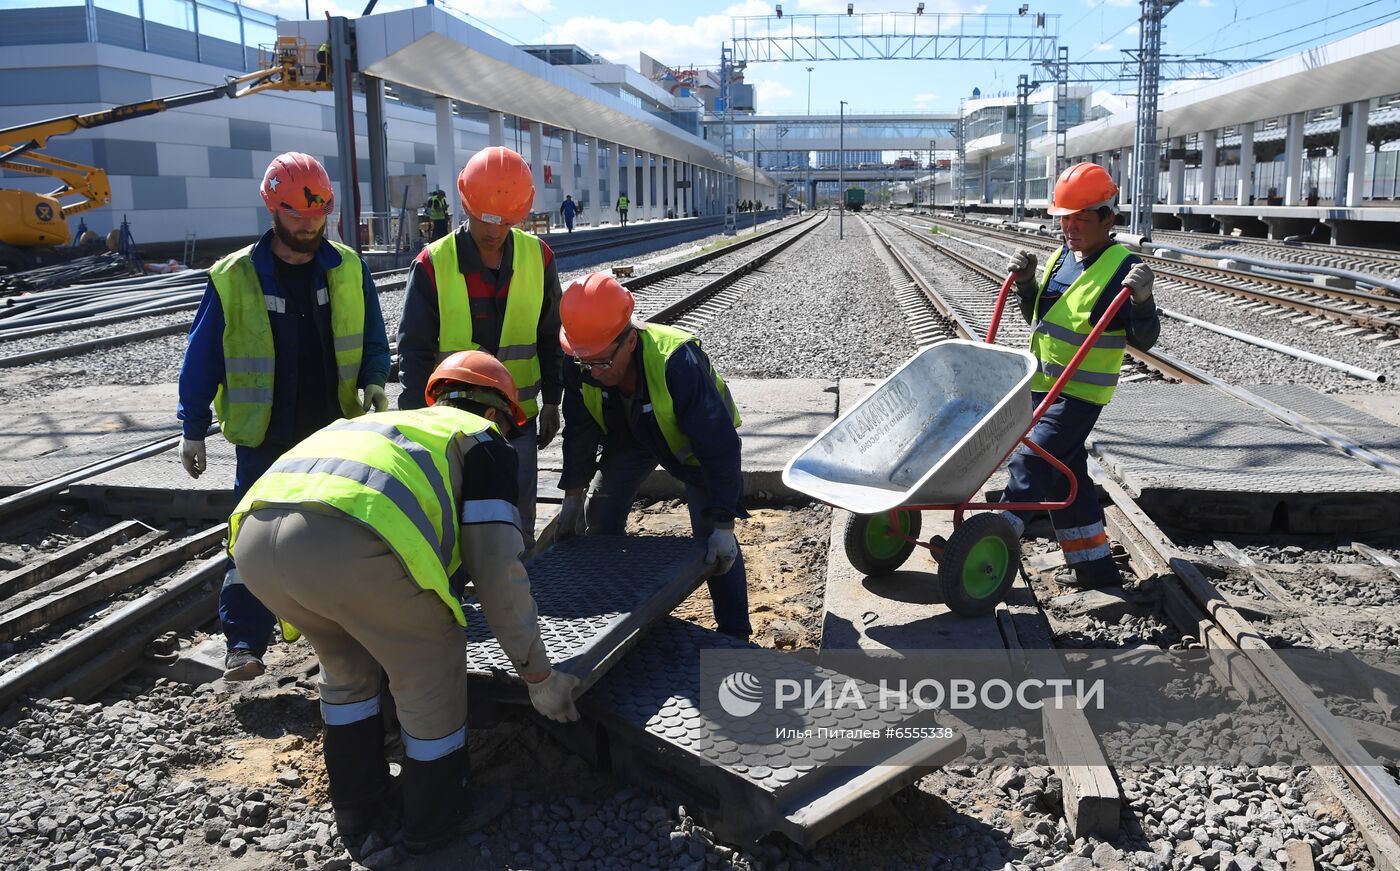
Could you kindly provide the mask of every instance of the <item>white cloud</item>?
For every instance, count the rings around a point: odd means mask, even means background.
[[[794,96],[794,92],[782,82],[769,79],[746,79],[746,83],[751,84],[756,88],[758,105],[764,105],[773,100]]]
[[[1140,25],[1134,24],[1128,27],[1125,31],[1128,35],[1136,36],[1140,34],[1141,30]]]
[[[941,96],[938,94],[929,92],[916,94],[912,96],[911,101],[917,105],[925,105],[940,100]]]
[[[1104,42],[1099,42],[1094,45],[1092,50],[1097,53],[1110,52],[1114,50],[1114,47],[1112,43]]]
[[[689,24],[676,24],[659,17],[650,22],[636,21],[617,21],[594,16],[581,16],[568,19],[547,31],[540,40],[545,43],[574,43],[613,62],[636,65],[639,49],[645,45],[648,54],[669,65],[717,65],[721,46],[731,35],[730,15],[701,16]]]
[[[1213,0],[1199,0],[1199,5],[1202,7],[1208,8],[1214,6]]]

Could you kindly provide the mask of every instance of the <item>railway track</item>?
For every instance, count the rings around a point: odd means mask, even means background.
[[[1153,229],[1153,237],[1164,242],[1224,255],[1236,253],[1306,265],[1348,269],[1392,279],[1400,278],[1400,252],[1353,246],[1337,246],[1306,242],[1290,243],[1247,238],[1240,238],[1193,232]]]

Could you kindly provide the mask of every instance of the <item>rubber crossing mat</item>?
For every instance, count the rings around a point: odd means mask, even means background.
[[[960,733],[860,747],[848,741],[775,740],[775,727],[782,719],[769,713],[745,714],[741,723],[710,718],[713,702],[702,707],[702,650],[732,651],[745,656],[755,650],[759,658],[788,656],[743,642],[671,616],[657,623],[644,639],[578,703],[585,722],[561,727],[548,724],[558,738],[586,758],[643,787],[674,795],[715,834],[735,843],[748,843],[776,830],[805,848],[965,751],[966,740]],[[909,712],[872,710],[861,715],[870,728],[907,725],[923,717]],[[810,728],[829,722],[817,713],[806,721]],[[819,672],[839,681],[843,676],[826,668]],[[765,677],[760,661],[758,678]]]
[[[695,590],[708,573],[704,543],[690,537],[620,536],[579,537],[559,543],[526,563],[540,619],[541,635],[553,666],[581,678],[581,692],[588,689],[623,656],[648,626],[665,617]],[[523,684],[489,629],[479,602],[473,596],[464,603],[468,640],[466,652],[469,681],[488,687],[522,689]],[[523,700],[523,693],[506,692],[511,700]]]

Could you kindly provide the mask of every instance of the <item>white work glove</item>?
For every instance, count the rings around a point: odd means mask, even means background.
[[[560,406],[556,404],[545,404],[541,408],[537,417],[537,449],[543,449],[553,440],[561,428]]]
[[[584,534],[586,528],[584,507],[585,505],[584,490],[566,491],[556,525],[555,540],[560,541],[579,536]]]
[[[1151,268],[1144,263],[1137,263],[1130,268],[1123,284],[1132,290],[1132,301],[1136,304],[1142,304],[1152,298],[1154,278]]]
[[[1033,291],[1036,285],[1035,274],[1037,263],[1036,255],[1031,251],[1024,249],[1017,249],[1009,259],[1005,270],[1016,275],[1014,282],[1019,292],[1024,294]]]
[[[715,574],[722,575],[730,569],[737,558],[739,553],[739,546],[731,523],[726,527],[717,525],[708,540],[705,562],[716,564]]]
[[[576,676],[551,669],[547,677],[537,682],[527,682],[530,700],[534,708],[545,717],[560,723],[576,721],[580,718],[573,699],[574,693],[582,681]]]
[[[364,387],[362,393],[362,407],[365,412],[385,412],[388,408],[388,400],[385,388],[381,385],[369,384]]]
[[[189,476],[196,479],[204,472],[207,466],[207,458],[204,439],[192,439],[182,436],[179,447],[182,465]]]

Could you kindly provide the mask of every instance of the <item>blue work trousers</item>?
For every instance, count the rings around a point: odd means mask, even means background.
[[[600,464],[600,479],[587,504],[586,513],[589,534],[623,534],[631,507],[642,482],[658,465],[656,458],[642,447],[633,446],[624,448],[605,448]],[[707,581],[717,627],[720,632],[746,640],[752,632],[749,617],[746,572],[742,549],[731,568],[722,575],[713,576]],[[706,542],[714,529],[714,521],[703,514],[703,507],[708,501],[703,487],[686,483],[685,488],[693,537]]]
[[[235,569],[226,572],[219,599],[219,615],[229,650],[245,648],[260,658],[265,654],[276,618],[244,585]],[[256,447],[235,446],[236,462],[234,493],[235,504],[241,500],[248,490],[292,444],[266,442]]]
[[[1104,526],[1104,516],[1095,487],[1088,474],[1086,441],[1098,419],[1103,406],[1061,395],[1031,430],[1030,439],[1066,465],[1078,481],[1077,497],[1069,507],[1049,513],[1069,567],[1086,583],[1106,583],[1118,580],[1118,571],[1109,551]],[[1063,500],[1068,492],[1068,482],[1063,474],[1022,444],[1013,453],[1008,465],[1009,478],[1002,501],[1012,502],[1044,502]],[[1032,511],[1010,512],[1019,519],[1018,529],[1033,515]],[[1046,394],[1032,393],[1032,405],[1037,406]]]

